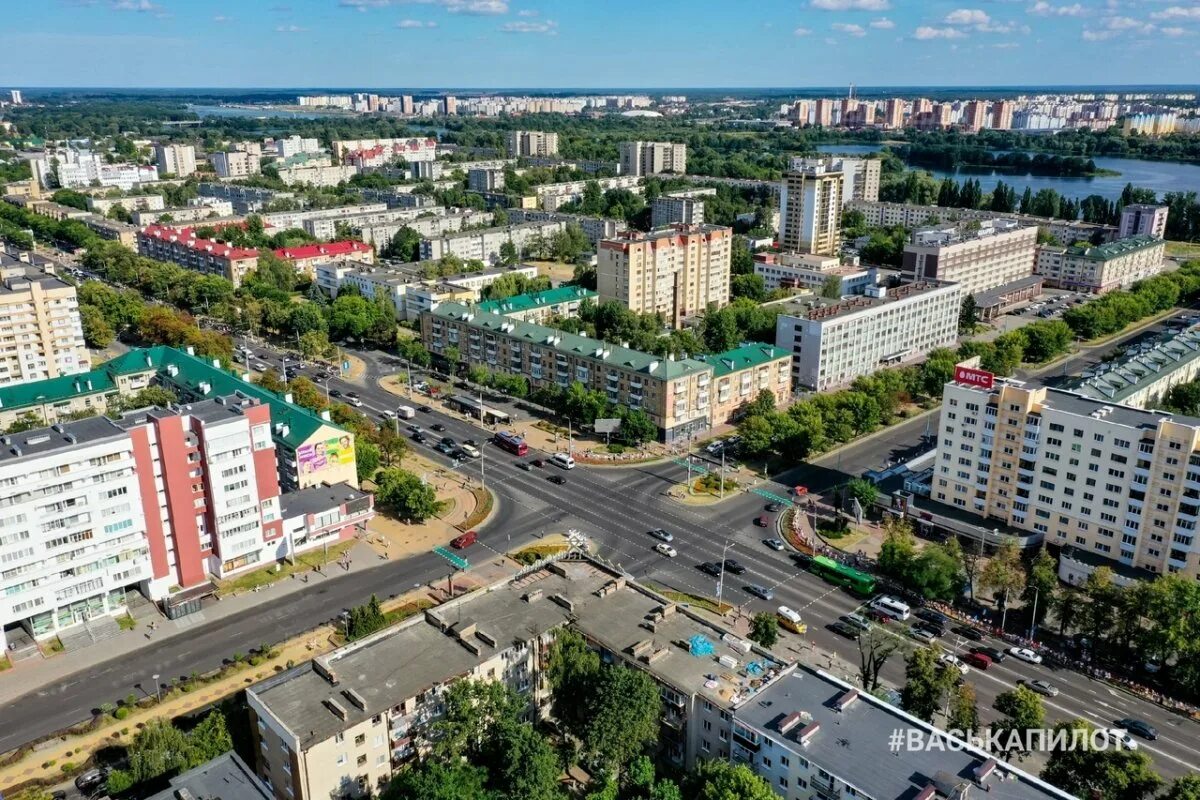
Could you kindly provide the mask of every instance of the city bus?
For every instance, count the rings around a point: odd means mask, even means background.
[[[833,584],[846,587],[859,596],[867,597],[874,594],[876,581],[872,576],[823,556],[813,558],[810,567],[811,571]]]
[[[496,433],[493,440],[495,444],[513,454],[520,457],[527,455],[528,451],[528,447],[523,438],[516,434],[501,431]]]

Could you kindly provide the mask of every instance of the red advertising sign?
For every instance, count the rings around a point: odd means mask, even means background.
[[[954,381],[960,383],[985,389],[993,389],[994,377],[993,373],[981,370],[960,366],[956,366],[954,376]]]

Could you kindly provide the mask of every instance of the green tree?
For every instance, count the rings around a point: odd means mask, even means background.
[[[884,631],[878,626],[874,626],[859,636],[857,642],[860,658],[860,681],[866,691],[874,693],[879,688],[881,671],[887,662],[901,647],[900,638]]]
[[[941,707],[943,699],[953,684],[958,673],[953,670],[941,669],[937,652],[934,648],[920,647],[911,651],[906,659],[906,682],[901,693],[903,710],[927,722],[932,722],[935,714]]]
[[[548,658],[547,675],[552,691],[552,714],[563,726],[565,731],[578,739],[582,739],[588,714],[584,699],[590,693],[600,671],[601,664],[599,656],[576,631],[563,628],[556,633]]]
[[[390,509],[400,517],[410,522],[419,523],[435,515],[439,506],[433,488],[424,482],[417,475],[396,467],[386,469],[380,474],[376,496],[377,502]]]
[[[1193,774],[1183,776],[1174,780],[1163,796],[1163,800],[1200,800],[1200,775]]]
[[[1045,711],[1041,696],[1021,684],[1011,690],[999,694],[994,701],[994,706],[1004,717],[996,726],[1001,732],[1001,743],[1007,746],[1011,745],[1011,752],[1024,753],[1023,745],[1027,743],[1025,733],[1030,730],[1043,728],[1045,724]]]
[[[978,310],[973,295],[968,294],[963,298],[960,310],[958,327],[960,334],[972,332],[978,323]]]
[[[447,763],[435,758],[426,758],[416,765],[400,772],[390,781],[381,794],[381,800],[500,800],[490,791],[485,788],[487,773],[483,768],[460,761]]]
[[[355,442],[356,471],[359,482],[372,479],[380,464],[380,450],[378,446],[364,438],[358,437]]]
[[[765,648],[772,648],[779,639],[779,625],[777,616],[770,612],[759,612],[752,617],[749,638]]]
[[[558,755],[549,742],[528,723],[509,723],[498,727],[489,741],[488,750],[492,751],[492,757],[487,759],[489,763],[489,786],[506,798],[526,800],[557,800],[564,796],[559,783],[562,767]]]
[[[861,478],[852,478],[846,485],[846,493],[849,498],[853,498],[858,500],[863,509],[864,513],[873,507],[878,495],[878,487],[871,481]]]
[[[926,598],[951,602],[959,595],[964,584],[964,571],[962,550],[956,538],[950,538],[947,542],[926,546],[911,563],[904,580],[909,587]]]
[[[419,258],[420,243],[422,239],[421,235],[415,230],[404,225],[398,230],[380,251],[381,258],[393,259],[405,262],[416,262]]]
[[[312,303],[295,303],[291,308],[288,317],[288,326],[292,334],[302,335],[312,332],[327,333],[328,325],[324,315],[319,307]]]
[[[658,735],[661,713],[661,698],[657,684],[647,673],[615,664],[603,666],[585,699],[588,712],[583,738],[584,750],[611,774],[615,774],[646,745],[654,741]]]
[[[292,291],[297,281],[297,273],[294,265],[289,261],[279,257],[270,252],[260,252],[255,269],[248,274],[245,279],[246,283],[287,292]]]
[[[80,318],[85,342],[88,347],[96,349],[103,349],[115,341],[116,333],[105,318],[103,312],[97,306],[82,304],[79,308]]]
[[[327,355],[332,350],[327,334],[322,330],[311,330],[300,335],[298,345],[299,351],[305,358],[314,359]]]
[[[492,745],[492,738],[505,728],[519,725],[527,704],[523,697],[506,684],[494,681],[472,680],[460,680],[452,683],[443,696],[444,714],[434,725],[434,755],[450,760],[465,758],[481,764],[481,754]]]
[[[626,445],[637,446],[656,439],[658,434],[658,429],[652,418],[644,410],[621,408],[621,426],[616,437]]]
[[[686,796],[695,800],[779,800],[769,783],[744,764],[733,764],[725,760],[712,759],[701,761],[693,772],[687,777]]]
[[[1020,552],[1015,540],[1010,538],[1005,540],[989,560],[980,573],[980,582],[983,587],[1003,595],[1006,612],[1008,601],[1020,596],[1025,587],[1026,581],[1025,569],[1021,559]]]
[[[768,297],[763,276],[755,274],[744,274],[742,275],[734,275],[731,280],[730,293],[732,298],[744,297],[757,302],[762,302]],[[840,279],[835,277],[834,280],[838,280],[840,286]]]
[[[1057,606],[1058,577],[1057,562],[1044,546],[1038,550],[1031,564],[1023,596],[1024,602],[1029,606],[1033,624],[1041,624],[1049,611]],[[1036,603],[1036,611],[1032,606]]]
[[[732,310],[728,308],[721,309],[710,309],[705,312],[702,323],[702,329],[704,342],[709,351],[714,353],[723,352],[737,347],[741,337],[736,318]]]
[[[1108,747],[1104,749],[1093,749],[1089,747],[1063,747],[1052,750],[1040,777],[1075,796],[1100,800],[1142,800],[1155,794],[1161,785],[1161,780],[1152,770],[1149,756],[1143,750],[1129,750],[1122,747]],[[1084,719],[1058,723],[1054,730],[1083,730],[1090,743],[1093,726]]]
[[[519,253],[513,242],[509,239],[501,244],[499,251],[501,262],[506,265],[511,265],[516,264],[519,259]]]
[[[976,703],[976,695],[974,687],[969,683],[965,681],[955,686],[951,693],[948,715],[946,725],[946,730],[965,732],[979,730],[980,719]]]
[[[885,537],[881,545],[878,561],[879,568],[882,573],[903,581],[907,578],[916,554],[916,541],[910,522],[894,517],[889,517],[884,524]]]

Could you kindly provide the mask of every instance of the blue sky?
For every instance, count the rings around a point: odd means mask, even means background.
[[[5,86],[414,87],[680,87],[699,86],[958,85],[1194,83],[1200,80],[1200,0],[688,0],[133,0],[7,0],[0,42]]]

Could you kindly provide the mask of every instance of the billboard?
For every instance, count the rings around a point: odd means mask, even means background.
[[[990,390],[994,384],[994,374],[986,371],[962,366],[955,366],[954,380],[955,382]]]
[[[316,473],[333,466],[353,463],[355,459],[352,438],[348,433],[337,437],[329,438],[323,441],[303,445],[296,450],[299,471],[301,475]]]

